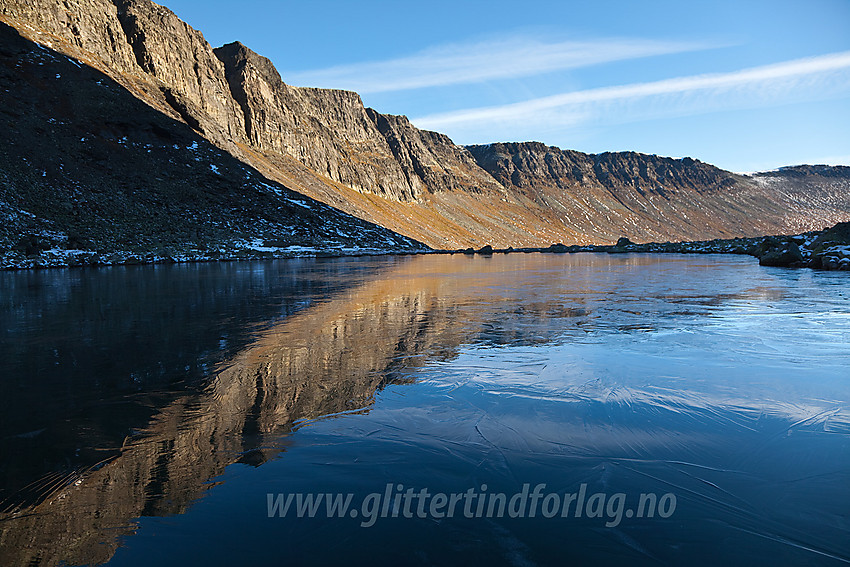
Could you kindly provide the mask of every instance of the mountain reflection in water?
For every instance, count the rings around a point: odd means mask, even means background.
[[[187,514],[202,495],[213,502],[226,486],[255,494],[250,526],[231,527],[245,539],[287,537],[295,564],[347,559],[367,563],[368,549],[391,534],[387,557],[403,558],[410,547],[421,547],[414,563],[456,561],[551,565],[570,558],[597,563],[677,561],[706,554],[706,524],[746,559],[788,551],[797,560],[841,563],[848,559],[850,460],[849,386],[842,370],[850,360],[848,300],[843,275],[763,269],[746,258],[514,254],[494,257],[436,256],[291,261],[1,274],[3,289],[0,564],[150,563],[144,536],[146,517]],[[365,530],[347,519],[323,520],[349,547],[323,549],[308,520],[283,527],[264,517],[266,492],[307,491],[373,492],[391,481],[461,490],[484,483],[508,487],[540,480],[567,490],[583,482],[609,490],[678,492],[680,512],[669,520],[609,528],[598,525],[509,524],[422,521]],[[228,473],[234,463],[258,467],[252,490]],[[576,549],[558,559],[552,547],[572,528]],[[222,524],[239,517],[245,502],[224,500]],[[769,502],[779,490],[785,505],[774,511]],[[386,396],[375,395],[389,384],[405,384]],[[174,531],[189,538],[198,527]]]

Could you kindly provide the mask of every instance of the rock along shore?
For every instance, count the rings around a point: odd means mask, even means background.
[[[558,243],[545,247],[536,247],[495,249],[488,244],[478,249],[436,250],[424,247],[392,249],[350,247],[344,248],[331,248],[290,246],[286,247],[260,246],[256,243],[236,243],[211,249],[192,249],[173,252],[138,254],[120,251],[106,252],[54,249],[34,252],[28,255],[23,252],[4,257],[0,263],[0,270],[86,266],[105,266],[220,261],[268,260],[302,257],[324,257],[435,254],[459,254],[488,256],[501,253],[575,253],[582,252],[618,254],[633,253],[736,254],[755,256],[763,266],[850,271],[850,221],[821,231],[806,232],[798,235],[724,239],[702,241],[635,244],[623,236],[613,245],[566,245]]]
[[[496,253],[569,253],[586,252],[619,254],[624,253],[676,253],[699,254],[740,254],[753,256],[759,259],[759,265],[768,266],[850,271],[850,222],[844,222],[824,230],[808,232],[796,235],[724,239],[702,241],[651,243],[636,244],[625,238],[620,238],[615,245],[575,245],[569,246],[559,243],[543,248],[520,248],[494,249],[489,245],[476,250],[472,248],[437,252],[489,255]]]

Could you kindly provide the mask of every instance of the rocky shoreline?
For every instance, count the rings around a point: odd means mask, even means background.
[[[343,257],[420,254],[434,252],[424,248],[407,248],[391,250],[386,249],[349,247],[345,248],[333,248],[294,246],[281,247],[263,246],[251,247],[230,245],[206,249],[190,249],[177,252],[171,251],[136,253],[127,251],[97,252],[86,250],[62,249],[51,249],[27,256],[19,252],[0,254],[0,270],[14,270],[83,267],[98,267],[228,261],[249,261],[325,257]]]
[[[255,243],[236,243],[205,249],[153,252],[141,254],[123,251],[105,252],[65,249],[44,250],[28,255],[21,251],[0,255],[0,270],[151,264],[167,264],[192,262],[266,260],[311,257],[342,257],[421,254],[443,254],[490,255],[504,253],[606,253],[613,254],[636,253],[727,254],[749,255],[758,258],[759,264],[765,266],[850,271],[850,221],[824,230],[791,235],[725,239],[702,241],[635,244],[623,236],[613,245],[566,245],[559,243],[543,248],[518,248],[496,249],[488,245],[478,249],[436,250],[424,247],[392,249],[349,247],[345,248],[289,246],[285,247],[260,246]]]
[[[614,245],[576,245],[568,246],[560,243],[544,248],[493,249],[490,245],[476,250],[471,248],[439,252],[487,255],[498,253],[573,253],[584,252],[617,254],[630,253],[736,254],[749,255],[759,259],[759,264],[765,266],[850,271],[850,222],[844,222],[824,230],[807,232],[796,235],[768,236],[747,238],[719,239],[703,241],[654,243],[637,244],[622,236]]]

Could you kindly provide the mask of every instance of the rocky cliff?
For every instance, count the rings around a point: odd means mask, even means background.
[[[393,154],[402,167],[407,177],[425,186],[429,192],[460,191],[479,194],[483,193],[504,194],[506,190],[494,178],[481,169],[467,149],[454,144],[450,138],[444,134],[419,129],[413,126],[405,116],[383,115],[371,109],[367,109],[368,114],[389,145]]]
[[[202,36],[167,9],[147,0],[2,0],[0,17],[30,40],[107,74],[113,81],[156,110],[187,125],[218,147],[275,182],[353,215],[438,248],[477,246],[544,246],[553,242],[605,244],[624,235],[636,240],[687,240],[793,232],[821,228],[850,218],[847,176],[819,186],[819,197],[810,198],[800,183],[785,175],[756,178],[735,175],[694,160],[676,160],[632,153],[588,155],[533,143],[459,147],[443,134],[416,129],[404,116],[388,116],[367,108],[354,92],[288,86],[270,61],[237,42],[213,49]],[[809,177],[822,179],[823,171],[812,170]],[[71,105],[74,97],[58,104]]]
[[[0,17],[30,39],[101,70],[156,108],[184,121],[217,144],[225,145],[244,136],[239,108],[229,93],[222,65],[201,33],[193,29],[167,9],[152,2],[129,0],[36,0],[4,0],[0,6]]]
[[[421,191],[422,183],[418,178],[405,175],[389,148],[385,139],[376,129],[358,94],[348,91],[293,87],[285,84],[271,62],[239,43],[232,43],[214,50],[224,67],[231,94],[240,106],[244,117],[244,129],[250,145],[260,150],[285,154],[333,180],[358,190],[373,192],[387,198],[405,201],[415,199]]]
[[[805,221],[814,221],[796,197],[799,191],[791,191],[784,177],[777,185],[790,190],[783,194],[774,188],[690,158],[677,159],[627,152],[591,155],[530,142],[495,144],[468,147],[478,164],[504,185],[528,198],[542,208],[558,211],[568,224],[600,240],[606,240],[619,229],[630,238],[642,241],[675,240],[700,240],[721,235],[772,234],[823,227],[849,213],[847,193],[849,176],[837,181],[829,194],[836,197],[831,210],[818,220],[824,226],[810,226]]]
[[[556,187],[565,191],[578,186],[590,187],[601,186],[620,193],[633,189],[640,194],[664,194],[671,191],[695,189],[705,192],[717,191],[731,187],[736,183],[732,175],[713,166],[688,158],[680,160],[630,152],[608,153],[593,155],[548,146],[538,142],[502,143],[474,146],[468,148],[479,164],[504,185],[512,186],[528,194],[540,197],[536,190],[547,187]]]
[[[386,198],[404,201],[415,199],[426,186],[433,190],[470,185],[468,180],[456,182],[450,178],[451,158],[465,153],[444,136],[437,136],[432,142],[445,144],[452,149],[440,152],[441,166],[436,165],[432,156],[402,164],[375,122],[379,114],[367,112],[358,94],[347,91],[294,87],[285,84],[271,62],[237,42],[213,50],[203,37],[166,8],[145,0],[83,0],[73,3],[45,0],[26,2],[10,0],[0,7],[0,16],[31,39],[92,64],[132,88],[149,103],[183,121],[221,147],[238,154],[240,142],[258,151],[277,153],[292,157],[321,175],[356,190],[378,194]],[[435,166],[442,169],[440,178],[427,173]],[[484,183],[493,185],[493,179],[476,172]],[[475,164],[464,154],[465,165]]]
[[[274,182],[211,143],[187,125],[148,106],[107,75],[20,37],[14,29],[0,23],[0,81],[6,87],[0,112],[0,191],[0,267],[18,267],[270,256],[288,251],[421,248],[409,239],[335,209]]]

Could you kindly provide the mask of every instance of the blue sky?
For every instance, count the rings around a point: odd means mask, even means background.
[[[357,90],[367,105],[385,113],[408,115],[418,127],[442,131],[461,144],[532,140],[586,152],[631,150],[677,157],[689,156],[735,171],[754,171],[801,163],[850,164],[850,0],[694,1],[468,2],[435,0],[421,3],[316,1],[310,2],[164,0],[164,4],[202,33],[215,46],[238,40],[273,61],[287,84]]]

